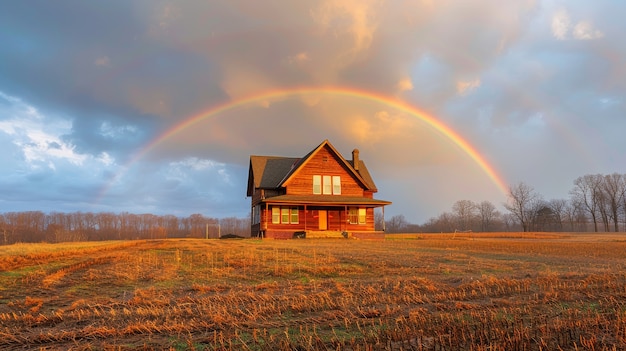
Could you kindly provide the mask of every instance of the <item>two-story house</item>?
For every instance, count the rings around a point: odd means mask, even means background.
[[[256,237],[274,238],[313,237],[353,237],[357,238],[382,236],[382,232],[375,230],[374,208],[383,208],[382,224],[384,227],[384,207],[392,202],[376,199],[373,196],[377,189],[364,163],[359,157],[359,152],[356,148],[352,154],[352,160],[346,160],[333,146],[330,141],[326,140],[302,158],[270,156],[251,156],[250,161],[247,192],[247,196],[251,198],[251,236]]]

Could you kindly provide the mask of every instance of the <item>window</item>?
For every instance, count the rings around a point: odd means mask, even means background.
[[[261,209],[260,205],[255,205],[257,206],[252,207],[252,224],[259,224],[260,222],[260,215]]]
[[[349,223],[352,224],[357,224],[358,222],[358,208],[349,208],[348,217]]]
[[[322,180],[320,175],[314,175],[313,178],[313,194],[321,194],[321,186]]]
[[[332,179],[333,191],[332,189],[333,195],[340,195],[341,193],[341,185],[340,176],[333,176]]]
[[[323,193],[324,195],[328,195],[332,194],[332,187],[331,176],[327,175],[324,175],[323,178]]]
[[[366,224],[366,208],[360,208],[352,207],[354,208],[349,208],[348,216],[348,220],[350,224]]]
[[[290,211],[291,211],[291,224],[298,224],[299,222],[299,217],[298,208],[296,207],[292,207]]]
[[[313,194],[320,195],[318,194],[331,195],[341,195],[341,176],[319,175],[313,175]]]
[[[359,208],[358,211],[358,223],[361,224],[365,224],[366,222],[366,209],[364,208]]]
[[[280,207],[272,207],[272,222],[273,224],[277,224],[280,223]]]
[[[287,207],[281,207],[281,222],[284,223],[289,223],[290,217],[290,209]]]
[[[298,207],[287,207],[274,206],[272,209],[272,224],[299,224],[299,216]]]

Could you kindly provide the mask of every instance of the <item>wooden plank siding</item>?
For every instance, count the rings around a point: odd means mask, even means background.
[[[324,207],[318,206],[307,206],[306,212],[303,206],[299,206],[298,214],[299,216],[299,223],[295,224],[272,223],[272,206],[268,206],[267,213],[263,207],[261,211],[261,224],[267,217],[267,224],[265,229],[270,230],[287,230],[292,231],[317,230],[319,223],[319,209],[326,210],[328,215],[328,230],[339,231],[370,231],[374,230],[374,208],[366,208],[366,224],[350,224],[348,221],[348,213],[345,209],[345,206],[338,207],[336,206],[332,207],[328,206]]]
[[[268,156],[251,156],[249,174],[247,196],[251,197],[252,220],[251,227],[251,235],[279,239],[293,238],[294,233],[305,231],[313,237],[339,237],[346,236],[355,237],[381,234],[375,231],[375,209],[391,204],[391,202],[374,199],[377,190],[364,162],[360,161],[358,150],[353,151],[353,159],[348,161],[326,140],[303,158]],[[285,208],[298,208],[298,223],[272,223],[272,207]],[[324,194],[324,176],[329,176],[333,182],[338,176],[342,185],[340,194],[333,194],[336,184],[331,184],[331,194]],[[349,224],[350,209],[365,209],[365,223]],[[322,180],[320,194],[313,194],[313,176],[320,176]],[[326,221],[320,221],[320,210],[326,213]]]
[[[335,155],[330,149],[326,146],[311,158],[301,170],[289,181],[285,183],[287,195],[309,195],[313,193],[313,175],[319,175],[340,176],[341,182],[341,195],[348,196],[353,196],[364,197],[364,192],[362,186],[356,181],[352,174]]]

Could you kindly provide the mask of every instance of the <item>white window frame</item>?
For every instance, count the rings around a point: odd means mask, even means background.
[[[321,175],[313,175],[313,194],[314,194],[318,195],[322,193],[322,179]]]
[[[298,207],[291,207],[290,210],[290,223],[293,224],[299,224],[299,211]]]
[[[272,209],[272,223],[274,224],[278,224],[280,223],[281,215],[280,217],[281,212],[280,207],[276,206],[273,206]]]
[[[350,207],[348,210],[348,218],[349,224],[358,224],[358,208],[354,207]]]
[[[272,224],[299,224],[299,211],[298,207],[282,206],[272,206]]]
[[[323,175],[322,178],[323,178],[322,185],[322,191],[323,195],[332,195],[333,188],[332,183],[332,177],[329,175]]]
[[[281,223],[284,224],[289,224],[290,222],[290,208],[288,207],[281,207]]]
[[[341,195],[341,177],[339,176],[332,176],[332,191],[333,195]]]

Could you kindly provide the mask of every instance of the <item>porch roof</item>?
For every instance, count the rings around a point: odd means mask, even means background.
[[[388,201],[369,198],[349,196],[333,195],[282,195],[268,198],[261,201],[262,203],[279,204],[283,204],[288,205],[292,204],[299,205],[312,205],[335,206],[357,205],[369,207],[377,207],[389,205],[392,203]]]

